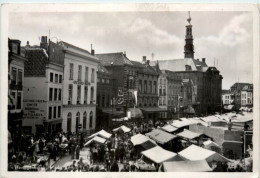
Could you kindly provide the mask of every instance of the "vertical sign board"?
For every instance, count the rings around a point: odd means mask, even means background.
[[[26,119],[42,119],[47,118],[46,115],[47,111],[46,110],[46,101],[42,100],[24,100],[24,112],[23,117]]]

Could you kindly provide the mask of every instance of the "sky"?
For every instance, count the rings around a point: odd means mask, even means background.
[[[57,13],[53,12],[33,13],[11,13],[9,16],[9,38],[21,40],[23,46],[28,40],[31,45],[39,45],[40,41],[39,36],[49,36],[50,29],[50,39],[55,42],[61,40],[90,51],[91,43],[96,53],[126,52],[127,57],[131,60],[141,61],[143,56],[147,56],[148,59],[155,60],[174,59],[184,58],[185,28],[187,24],[188,12],[160,11],[162,12],[61,12]],[[233,12],[213,11],[207,12],[191,11],[191,23],[193,26],[194,50],[196,59],[206,58],[206,63],[210,66],[216,66],[223,77],[222,88],[227,89],[236,82],[253,82],[253,18],[251,12]],[[152,59],[152,53],[155,55]]]

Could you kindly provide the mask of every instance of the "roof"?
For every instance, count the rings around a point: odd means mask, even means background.
[[[196,133],[189,130],[187,130],[185,129],[184,131],[177,134],[177,136],[184,138],[190,139],[194,139],[202,135],[202,133]]]
[[[103,73],[107,75],[110,75],[112,73],[110,72],[100,63],[99,63],[98,67],[98,71],[97,72]]]
[[[247,84],[249,85],[245,85],[242,90],[243,91],[253,91],[253,84]]]
[[[86,146],[87,146],[92,143],[95,142],[100,144],[104,144],[106,141],[107,140],[98,136],[96,136],[90,140],[85,144],[83,145]]]
[[[220,147],[218,144],[210,140],[206,140],[208,141],[204,141],[203,144],[205,147],[212,147],[210,146]]]
[[[25,61],[24,70],[24,75],[27,76],[45,76],[46,65],[48,62],[48,56],[46,50],[42,48],[34,47],[27,47],[25,48],[26,52],[26,58],[29,60]]]
[[[161,163],[168,160],[173,160],[177,155],[176,153],[165,150],[159,146],[155,146],[157,147],[154,147],[148,150],[142,152],[140,153],[154,162],[157,163]]]
[[[210,116],[209,116],[202,118],[201,119],[205,122],[227,122],[225,120],[214,115]]]
[[[226,162],[230,162],[230,160],[219,154],[213,151],[194,145],[192,145],[178,153],[181,156],[187,159],[192,161],[201,160],[206,160],[208,162],[217,161]]]
[[[115,132],[116,132],[120,130],[124,132],[124,133],[132,131],[131,130],[131,129],[123,125],[121,126],[112,130]]]
[[[169,124],[164,126],[161,128],[161,129],[168,132],[173,132],[179,129]]]
[[[150,131],[152,132],[146,133],[147,136],[155,141],[160,144],[164,144],[176,138],[176,136],[166,132],[158,129],[153,129],[155,130]]]
[[[143,64],[137,61],[131,61],[131,62],[135,67],[139,68],[138,71],[138,73],[150,74],[155,75],[159,75],[159,73],[155,70],[157,69],[153,67],[148,64]]]
[[[111,66],[112,63],[115,66],[122,66],[127,64],[128,65],[134,66],[133,65],[133,63],[122,53],[124,52],[119,52],[115,53],[110,53],[96,54],[96,56],[101,62],[104,66]]]
[[[152,140],[148,137],[144,135],[139,133],[140,134],[135,135],[131,137],[131,142],[132,142],[134,146],[141,145],[144,147],[149,149],[157,145],[155,141]]]
[[[195,59],[189,58],[185,58],[183,59],[178,59],[162,60],[158,60],[159,65],[161,70],[167,70],[176,72],[179,71],[184,71],[186,70],[185,65],[189,65],[191,67],[191,71],[200,71],[198,65],[200,65],[204,72],[207,68],[207,64],[202,62]]]
[[[88,139],[92,138],[96,136],[99,136],[106,139],[110,138],[112,134],[109,133],[104,130],[100,130],[100,131],[95,133],[88,137]]]
[[[213,170],[211,169],[206,160],[191,161],[189,160],[187,161],[174,161],[168,162],[168,161],[163,163],[163,168],[164,172],[209,172]]]
[[[185,120],[186,121],[179,120],[175,120],[170,124],[175,127],[180,128],[190,125],[190,122],[189,122]]]

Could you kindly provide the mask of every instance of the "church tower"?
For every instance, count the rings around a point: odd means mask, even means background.
[[[193,39],[192,30],[192,26],[190,22],[191,21],[190,12],[189,13],[189,18],[187,20],[189,24],[187,25],[186,26],[186,34],[185,39],[184,54],[184,58],[192,58],[193,60],[194,56],[194,50]]]

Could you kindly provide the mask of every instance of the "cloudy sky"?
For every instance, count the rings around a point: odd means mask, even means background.
[[[141,61],[143,55],[151,59],[154,52],[154,59],[158,60],[167,59],[179,59],[185,57],[183,53],[186,21],[188,14],[187,12],[167,12],[96,12],[74,13],[12,13],[9,17],[9,37],[21,40],[24,46],[28,40],[31,45],[39,45],[39,37],[43,35],[49,35],[49,28],[52,41],[62,40],[90,51],[90,44],[92,43],[96,53],[100,53],[121,52],[126,51],[128,57],[132,60]],[[253,82],[253,60],[252,13],[246,12],[220,12],[191,12],[193,31],[195,54],[196,59],[206,58],[206,61],[209,66],[214,66],[214,57],[215,59],[215,65],[220,71],[223,76],[223,89],[227,89],[235,82]]]

